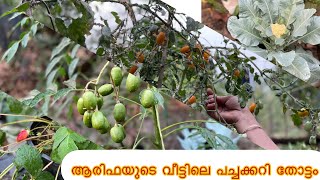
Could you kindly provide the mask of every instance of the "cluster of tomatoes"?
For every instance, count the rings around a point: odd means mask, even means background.
[[[126,119],[127,111],[125,105],[116,98],[116,103],[113,109],[113,116],[116,123],[112,127],[110,122],[107,118],[101,111],[104,102],[103,98],[114,93],[114,89],[120,86],[123,79],[122,71],[120,67],[113,67],[110,73],[111,81],[112,83],[102,85],[97,90],[86,89],[82,97],[78,99],[77,106],[78,111],[83,117],[83,123],[89,128],[94,128],[102,134],[110,133],[111,139],[116,143],[120,143],[126,138],[126,133],[123,125]],[[140,92],[140,99],[141,105],[145,108],[149,108],[155,105],[156,101],[155,96],[153,91],[149,89],[146,89]],[[129,73],[126,82],[126,90],[131,93],[137,91],[141,84],[140,78],[137,77]]]

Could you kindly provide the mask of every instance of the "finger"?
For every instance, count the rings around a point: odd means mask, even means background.
[[[208,96],[213,95],[214,95],[214,91],[210,88],[207,89],[207,94]]]
[[[225,104],[232,96],[217,96],[216,99],[217,103],[221,104]]]
[[[215,103],[211,103],[207,105],[207,110],[216,110],[216,106]]]

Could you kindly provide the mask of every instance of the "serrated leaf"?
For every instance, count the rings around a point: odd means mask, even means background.
[[[53,175],[47,171],[43,171],[45,172],[41,172],[39,175],[39,176],[36,177],[35,180],[54,180],[55,179]]]
[[[311,76],[309,67],[307,61],[303,58],[299,56],[296,56],[293,62],[292,61],[292,65],[285,67],[283,67],[284,70],[295,76],[304,81],[308,81],[308,80],[310,77]]]
[[[282,66],[286,67],[291,65],[294,60],[296,55],[295,52],[296,51],[284,52],[280,51],[278,52],[274,52],[270,53],[271,56],[275,58],[278,63]]]
[[[34,97],[28,105],[31,107],[34,107],[36,105],[47,96],[49,96],[55,94],[55,92],[51,90],[46,90],[46,91],[39,94]]]
[[[225,144],[221,144],[224,149],[226,149],[237,150],[238,148],[233,142],[232,140],[227,137],[220,134],[216,134],[216,139],[217,137],[219,141],[220,140]]]
[[[19,168],[23,168],[27,170],[33,177],[37,177],[40,174],[43,167],[43,163],[41,157],[41,156],[38,150],[28,145],[23,145],[16,151],[16,155],[14,161],[15,166]]]
[[[310,25],[307,28],[307,32],[301,37],[297,39],[304,41],[302,42],[308,43],[312,45],[315,45],[320,44],[320,17],[318,16],[313,16],[310,21]]]
[[[18,41],[13,44],[12,45],[4,54],[2,58],[2,60],[5,59],[7,59],[5,60],[9,63],[12,59],[16,53],[18,49],[20,41]]]
[[[73,151],[78,150],[78,148],[75,143],[73,139],[69,136],[67,136],[61,143],[58,148],[58,153],[60,158],[59,162],[63,162],[62,161],[67,154]]]
[[[52,149],[53,149],[53,150],[57,148],[64,139],[69,135],[68,130],[66,127],[62,127],[58,129],[54,135],[53,138],[54,141]]]
[[[30,4],[30,2],[26,2],[22,4],[15,8],[13,8],[13,9],[2,14],[0,17],[1,18],[8,15],[18,12],[25,12],[28,8],[29,10]]]
[[[57,47],[54,48],[52,52],[50,60],[51,59],[52,59],[57,56],[57,55],[61,53],[61,51],[71,43],[70,39],[66,38],[63,38]]]
[[[294,29],[292,33],[292,36],[297,37],[305,35],[307,32],[307,28],[310,24],[311,23],[311,19],[312,15],[316,13],[316,10],[314,9],[305,9],[298,12],[296,17],[297,17],[294,23],[293,22]]]
[[[51,72],[50,73],[47,78],[47,79],[46,83],[47,87],[51,86],[52,83],[56,75],[59,70],[59,68],[57,68]]]
[[[51,104],[53,104],[58,100],[65,96],[71,91],[73,90],[70,88],[66,88],[64,89],[60,89],[53,97],[53,103]]]
[[[259,31],[255,29],[255,25],[254,22],[242,18],[238,19],[234,16],[233,16],[229,18],[227,26],[228,26],[228,29],[233,37],[236,38],[242,43],[247,46],[257,46],[262,40],[260,36]]]
[[[58,56],[51,60],[46,69],[45,75],[46,77],[50,74],[52,70],[58,62],[62,59],[63,55],[59,56]]]
[[[23,109],[22,104],[21,102],[15,99],[11,98],[12,99],[7,99],[8,102],[7,102],[9,106],[10,112],[17,114],[20,114],[21,113]]]
[[[68,68],[68,73],[69,77],[73,77],[72,76],[78,64],[79,60],[79,58],[74,58],[76,59],[73,59]]]

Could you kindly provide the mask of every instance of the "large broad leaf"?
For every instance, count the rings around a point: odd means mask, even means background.
[[[281,66],[286,67],[290,66],[295,59],[295,51],[285,52],[280,51],[278,52],[273,52],[269,54],[276,59],[276,60]]]
[[[229,18],[228,23],[228,29],[231,34],[234,38],[236,38],[242,43],[245,45],[250,46],[257,46],[262,40],[259,34],[259,31],[256,30],[254,22],[242,18],[238,19],[234,16],[233,16]]]
[[[259,10],[257,7],[256,1],[254,0],[239,0],[239,17],[242,18],[248,18],[252,17],[255,18],[259,18],[260,15]]]
[[[313,45],[320,44],[320,18],[319,16],[315,16],[311,18],[311,22],[307,29],[307,33],[305,34],[301,37],[298,39],[301,39],[303,42],[308,43]]]
[[[15,166],[19,168],[23,168],[27,170],[33,177],[37,177],[40,174],[43,167],[43,163],[41,157],[41,156],[38,150],[28,145],[23,145],[17,150],[16,155],[14,161]]]
[[[252,52],[264,58],[266,58],[268,53],[267,54],[267,50],[259,48],[260,47],[248,47],[247,49]]]
[[[294,28],[294,32],[293,30],[292,34],[295,38],[296,37],[302,36],[307,33],[307,28],[310,24],[311,23],[311,19],[310,19],[312,16],[316,11],[315,9],[305,9],[300,11],[299,11],[296,16],[297,17],[295,22],[293,24]]]
[[[281,16],[286,20],[286,25],[287,27],[295,21],[296,17],[296,13],[299,11],[304,9],[304,1],[302,0],[281,0],[279,6],[280,7],[284,10],[280,11]]]
[[[301,57],[304,58],[307,62],[309,66],[310,70],[311,76],[308,82],[308,83],[312,83],[318,81],[320,78],[320,61],[313,57],[313,56],[311,52],[307,52],[301,48],[296,50],[296,55]]]
[[[275,7],[279,7],[279,0],[271,0],[273,1],[267,0],[258,0],[257,2],[259,7],[263,13],[264,17],[263,15],[262,17],[271,24],[274,24],[275,21],[278,16],[279,12],[278,13],[279,9],[277,8],[273,8]]]
[[[296,56],[294,61],[291,63],[293,64],[287,67],[283,67],[284,70],[295,76],[304,81],[308,81],[311,75],[309,67],[307,61],[303,58],[299,56]]]

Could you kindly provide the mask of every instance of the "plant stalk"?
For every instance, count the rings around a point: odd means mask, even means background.
[[[162,133],[161,131],[160,124],[159,113],[156,105],[152,107],[153,117],[154,123],[155,139],[155,144],[158,149],[165,150],[163,139]]]

